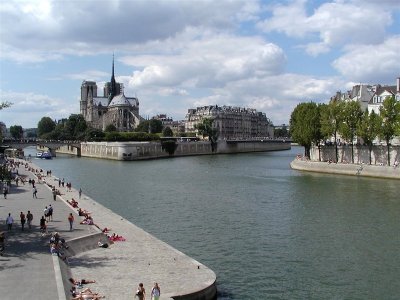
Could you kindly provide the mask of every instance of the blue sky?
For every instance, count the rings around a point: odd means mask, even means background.
[[[206,105],[228,105],[253,108],[263,112],[277,125],[289,122],[291,112],[298,103],[305,101],[327,102],[338,90],[344,91],[359,83],[394,85],[400,74],[400,0],[318,0],[258,1],[254,0],[214,1],[188,0],[184,1],[132,0],[16,0],[0,2],[0,100],[13,102],[11,108],[0,110],[0,120],[8,126],[21,125],[25,128],[34,127],[44,115],[59,120],[79,111],[80,86],[83,80],[96,80],[100,91],[106,81],[110,81],[113,52],[115,56],[115,69],[117,81],[123,83],[125,95],[139,97],[141,114],[144,118],[164,113],[176,120],[184,119],[188,109]]]

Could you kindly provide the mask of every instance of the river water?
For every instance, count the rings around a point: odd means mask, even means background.
[[[81,187],[84,193],[160,239],[211,268],[217,275],[218,299],[400,299],[400,181],[307,173],[290,170],[289,163],[297,154],[303,152],[302,148],[294,147],[287,151],[229,155],[202,156],[130,162],[122,162],[60,155],[52,160],[34,159],[34,163],[69,182],[76,188]]]

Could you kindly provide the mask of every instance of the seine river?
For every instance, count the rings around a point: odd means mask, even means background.
[[[125,162],[61,156],[49,161],[34,159],[36,164],[71,182],[75,188],[81,187],[86,194],[155,236],[211,268],[217,275],[218,299],[400,299],[400,181],[305,173],[291,170],[288,163],[298,154],[303,152],[302,148],[295,147],[288,151],[230,155],[203,156],[131,162]]]

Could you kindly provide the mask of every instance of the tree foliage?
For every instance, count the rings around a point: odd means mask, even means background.
[[[10,107],[10,106],[14,104],[8,101],[2,101],[4,102],[0,102],[0,110],[2,110],[2,109]]]
[[[342,121],[342,117],[343,103],[338,101],[332,101],[327,105],[323,104],[321,107],[321,132],[322,136],[326,139],[334,137],[336,163],[338,160],[338,156],[337,137],[340,125]]]
[[[399,131],[400,123],[399,117],[400,111],[400,103],[395,100],[394,96],[390,97],[387,97],[384,101],[380,109],[380,115],[382,119],[382,124],[379,135],[382,138],[386,141],[387,149],[387,155],[388,165],[390,165],[390,141],[395,135]]]
[[[56,125],[54,121],[49,117],[43,117],[38,123],[38,136],[41,137],[46,134],[48,134],[52,132],[55,129]]]
[[[157,133],[161,133],[163,128],[162,123],[160,120],[154,119],[150,119],[152,120],[145,120],[139,123],[139,124],[135,130],[137,132]]]
[[[357,128],[357,134],[363,141],[368,147],[369,151],[369,164],[373,163],[372,162],[372,158],[371,156],[373,143],[374,139],[378,136],[382,121],[381,117],[373,111],[370,113],[366,109],[360,118]]]
[[[117,131],[117,129],[115,125],[111,124],[110,124],[106,126],[105,131],[106,132],[112,132]]]
[[[21,125],[13,125],[15,126],[10,126],[10,133],[13,138],[17,139],[21,139],[23,136],[23,129]]]
[[[218,137],[218,129],[213,127],[213,119],[209,118],[204,118],[201,123],[199,123],[195,125],[195,129],[197,129],[198,133],[204,137],[202,138],[208,137],[208,138],[211,143],[212,152],[214,152],[216,149]]]
[[[360,105],[358,101],[349,101],[343,103],[342,108],[342,121],[339,127],[339,132],[345,140],[351,143],[351,155],[352,163],[354,163],[354,139],[356,135],[357,127],[361,119],[362,113]]]
[[[177,144],[175,140],[162,140],[161,142],[161,146],[163,150],[167,152],[170,156],[172,156],[177,148],[178,145]]]
[[[162,134],[165,137],[171,137],[173,136],[173,132],[171,128],[168,126],[167,126],[163,129]]]
[[[291,115],[290,121],[291,135],[294,141],[302,145],[305,149],[305,156],[310,158],[310,150],[313,143],[318,143],[319,139],[321,138],[320,111],[316,103],[312,102],[307,103],[301,103],[297,105]]]

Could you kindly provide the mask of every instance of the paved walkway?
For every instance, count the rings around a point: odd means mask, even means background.
[[[6,248],[4,256],[0,257],[0,281],[1,299],[32,299],[35,294],[38,298],[45,299],[58,299],[52,255],[51,257],[49,250],[49,236],[42,237],[39,231],[39,220],[43,214],[44,206],[52,205],[54,209],[53,220],[48,223],[48,232],[58,231],[63,238],[68,239],[75,238],[94,231],[90,226],[75,224],[75,230],[70,232],[67,217],[69,213],[74,211],[62,201],[59,196],[55,202],[50,189],[46,184],[36,184],[38,192],[37,199],[32,197],[32,187],[27,183],[17,187],[13,184],[6,200],[1,194],[0,201],[0,226],[1,230],[5,231],[7,237]],[[32,229],[30,230],[26,227],[24,231],[21,230],[19,215],[21,211],[26,215],[29,209],[33,215]],[[12,231],[8,232],[5,223],[5,219],[10,212],[14,220]],[[20,167],[18,173],[28,175],[27,178],[37,179],[32,173],[25,171],[25,167]]]
[[[149,296],[154,280],[160,283],[162,294],[161,299],[169,299],[173,296],[184,295],[200,292],[200,297],[191,299],[211,299],[202,296],[204,289],[210,294],[215,293],[215,273],[203,265],[154,237],[83,194],[81,200],[75,188],[70,193],[61,187],[62,196],[54,200],[48,184],[59,186],[55,177],[45,177],[47,184],[37,184],[38,199],[33,199],[31,188],[28,183],[18,187],[13,185],[7,199],[0,198],[0,228],[6,231],[4,220],[10,211],[15,221],[12,231],[8,234],[6,253],[0,260],[0,283],[1,299],[30,299],[34,298],[47,299],[62,299],[60,292],[60,283],[57,264],[53,264],[53,257],[49,254],[48,237],[42,237],[39,231],[39,220],[44,208],[50,204],[54,207],[53,221],[48,223],[49,232],[57,231],[66,241],[100,232],[95,226],[79,225],[80,218],[75,210],[65,202],[73,198],[79,201],[79,206],[91,212],[95,222],[101,228],[107,227],[126,238],[126,242],[116,242],[107,249],[99,248],[81,253],[69,258],[69,265],[74,278],[95,279],[96,283],[88,285],[91,289],[110,299],[133,299],[138,282],[143,282]],[[32,230],[21,231],[19,214],[22,210],[25,214],[29,209],[34,215]],[[70,232],[67,217],[70,212],[74,212],[75,220],[74,230]],[[19,172],[37,180],[31,173],[20,167]]]

